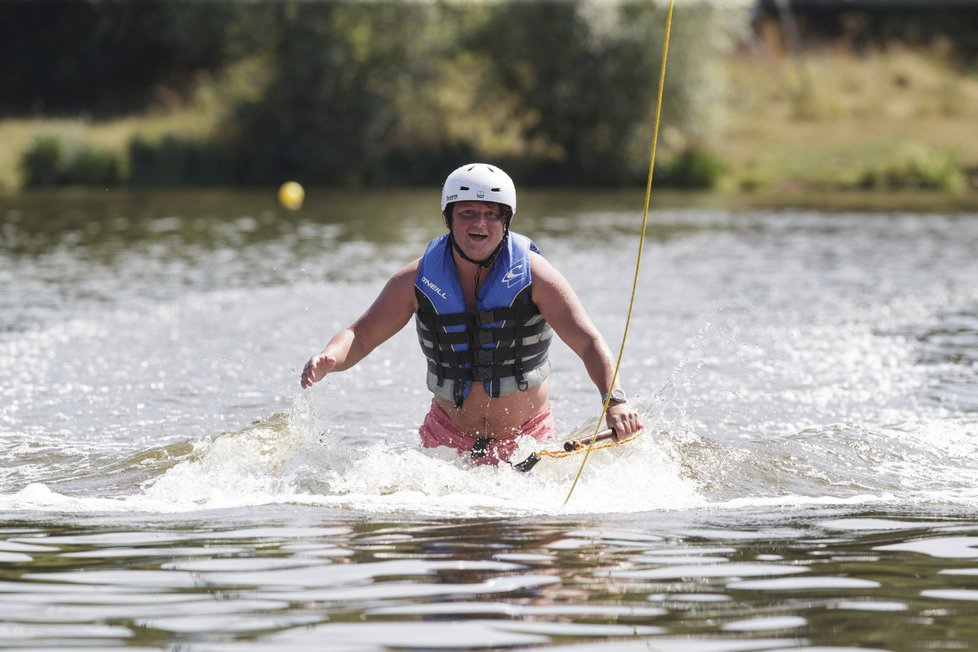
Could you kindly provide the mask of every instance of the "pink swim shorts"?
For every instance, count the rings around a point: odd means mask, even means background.
[[[517,438],[524,436],[529,436],[540,442],[554,438],[556,430],[553,416],[549,404],[546,410],[526,422],[513,434],[504,438],[478,438],[460,432],[449,416],[436,402],[432,400],[432,406],[419,429],[422,445],[426,448],[445,446],[454,448],[464,455],[470,456],[475,463],[496,465],[501,461],[507,461],[517,448]]]

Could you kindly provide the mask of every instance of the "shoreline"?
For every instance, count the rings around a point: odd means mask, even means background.
[[[978,214],[978,192],[971,190],[959,192],[924,190],[883,191],[879,190],[846,190],[826,191],[813,188],[790,192],[713,190],[709,191],[686,191],[669,188],[656,189],[653,183],[649,215],[663,209],[688,208],[743,210],[778,210],[799,209],[832,213],[851,212],[884,213],[889,212]],[[277,203],[275,187],[127,187],[101,188],[90,186],[66,186],[54,188],[22,189],[0,189],[0,210],[14,210],[18,201],[37,206],[53,195],[86,203],[101,196],[121,203],[155,201],[163,196],[180,201],[189,200],[213,209],[222,205],[224,196],[252,196],[255,210],[287,211]],[[640,212],[644,206],[644,188],[572,188],[524,188],[528,208],[536,204],[543,209],[572,194],[594,210],[604,207],[619,209],[631,206]],[[355,189],[310,186],[306,188],[309,207],[363,192]],[[429,188],[390,187],[372,189],[378,195],[401,196],[409,200],[411,196],[427,197],[438,190],[433,186]],[[310,208],[298,211],[297,216],[314,210]]]

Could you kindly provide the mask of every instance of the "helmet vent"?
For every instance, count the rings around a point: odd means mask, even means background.
[[[495,187],[490,189],[492,193],[493,192],[500,192],[500,188],[499,187]]]
[[[466,191],[470,190],[470,187],[466,186],[460,186],[460,190],[462,191]]]

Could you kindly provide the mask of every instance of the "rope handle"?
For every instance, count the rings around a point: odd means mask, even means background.
[[[512,464],[513,468],[522,472],[528,472],[544,457],[558,459],[581,453],[588,450],[597,450],[625,444],[635,439],[645,431],[641,428],[635,432],[624,438],[619,438],[616,432],[612,429],[603,430],[583,438],[567,440],[561,443],[560,448],[543,449],[533,453],[520,463]]]

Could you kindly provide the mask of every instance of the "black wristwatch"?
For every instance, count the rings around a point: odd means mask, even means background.
[[[610,401],[609,398],[609,394],[602,394],[602,403],[609,403],[609,405],[626,403],[627,399],[624,390],[620,388],[615,388],[610,393]]]

